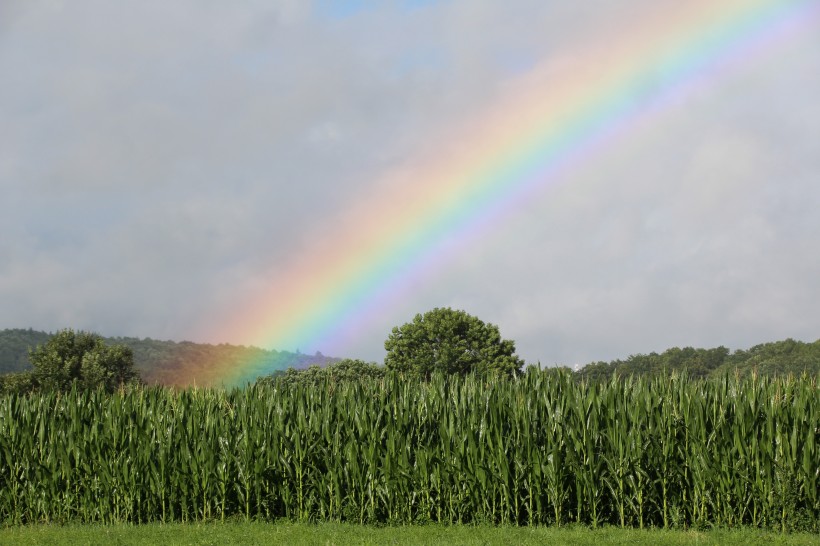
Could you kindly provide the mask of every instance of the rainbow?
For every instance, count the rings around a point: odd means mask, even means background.
[[[408,279],[432,270],[446,258],[448,249],[503,219],[529,198],[559,183],[561,175],[588,163],[615,139],[625,137],[638,123],[646,123],[698,88],[714,84],[739,67],[767,55],[799,33],[819,25],[820,3],[816,0],[694,0],[634,22],[623,35],[602,37],[599,48],[583,52],[575,59],[569,77],[549,78],[553,67],[547,62],[522,78],[495,108],[447,135],[446,141],[457,143],[444,157],[429,159],[385,176],[332,226],[333,239],[317,242],[283,269],[271,273],[270,287],[208,336],[282,349],[331,347],[363,326],[381,304],[404,296]],[[209,376],[215,382],[236,386],[270,371],[252,362],[216,367]]]

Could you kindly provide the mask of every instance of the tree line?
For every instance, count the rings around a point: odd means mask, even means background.
[[[745,377],[754,374],[771,377],[791,375],[798,376],[805,374],[815,377],[820,376],[820,340],[810,343],[789,339],[781,341],[759,344],[747,350],[738,350],[732,352],[724,346],[708,349],[687,347],[683,348],[670,348],[661,353],[637,354],[622,360],[618,359],[607,362],[600,361],[588,364],[574,373],[579,377],[588,380],[606,380],[615,377],[635,376],[640,377],[655,377],[667,375],[672,372],[685,371],[690,378],[711,378],[722,377],[728,374]]]
[[[184,384],[178,370],[184,369],[202,384],[208,384],[215,369],[229,362],[238,367],[252,361],[260,371],[275,370],[257,381],[266,384],[318,384],[382,378],[387,372],[426,382],[435,373],[464,375],[471,374],[511,377],[520,374],[526,363],[516,355],[514,342],[502,338],[498,327],[460,310],[437,308],[422,314],[417,314],[412,321],[392,329],[385,343],[386,357],[383,365],[359,360],[273,351],[225,344],[214,345],[131,338],[104,338],[93,333],[62,330],[55,335],[29,330],[0,330],[0,371],[17,371],[0,375],[0,392],[25,392],[38,389],[66,390],[74,386],[90,388],[101,386],[110,391],[137,382],[170,386]],[[798,375],[820,376],[820,340],[810,343],[787,339],[732,352],[727,348],[671,348],[661,353],[637,354],[624,359],[594,362],[573,371],[566,368],[576,380],[589,382],[606,381],[616,377],[656,377],[681,372],[694,379],[720,377],[730,374],[745,376],[755,373],[766,376]]]
[[[514,342],[502,339],[496,325],[486,324],[462,311],[435,309],[427,313],[417,315],[412,322],[394,329],[385,343],[386,353],[385,366],[349,359],[324,367],[312,366],[307,369],[279,371],[260,379],[264,383],[319,385],[327,381],[335,382],[383,377],[385,373],[394,372],[424,380],[436,372],[464,375],[468,373],[489,374],[508,377],[520,374],[525,363],[515,355]],[[592,362],[576,370],[563,366],[552,368],[570,374],[576,381],[603,382],[616,378],[641,377],[649,379],[684,373],[690,379],[720,378],[729,375],[747,377],[753,374],[770,377],[807,375],[813,377],[820,377],[820,340],[810,343],[787,339],[782,341],[760,344],[749,349],[732,352],[726,347],[709,348],[673,347],[661,353],[637,354],[622,360]]]
[[[200,384],[220,366],[242,366],[248,362],[256,362],[262,369],[270,370],[294,368],[299,369],[313,365],[326,366],[341,359],[325,356],[320,353],[308,354],[279,351],[225,344],[207,344],[184,341],[180,342],[130,337],[101,337],[102,341],[109,345],[122,345],[132,350],[135,369],[145,383],[173,386],[184,386],[185,377],[180,376],[180,370],[187,370],[188,374],[197,377]],[[0,329],[0,382],[7,382],[12,378],[25,378],[16,374],[33,372],[34,368],[29,358],[30,349],[46,344],[55,334],[29,329]]]

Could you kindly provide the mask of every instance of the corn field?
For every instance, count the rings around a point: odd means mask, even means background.
[[[681,378],[578,384],[569,374],[531,370],[516,380],[487,381],[476,377],[437,377],[424,385],[389,376],[381,380],[308,387],[300,385],[247,388],[233,391],[144,388],[112,395],[101,392],[51,393],[0,397],[0,522],[7,525],[41,522],[104,522],[195,521],[230,518],[350,521],[363,523],[472,522],[531,525],[571,523],[644,527],[752,526],[780,529],[820,530],[820,407],[817,382],[806,379],[731,379],[698,382]]]

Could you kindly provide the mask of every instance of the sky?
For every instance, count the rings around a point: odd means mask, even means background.
[[[490,1],[476,0],[314,1],[0,0],[0,328],[83,329],[110,336],[254,344],[267,348],[381,361],[390,329],[436,307],[459,308],[497,326],[528,363],[575,365],[682,346],[743,348],[789,337],[809,342],[820,338],[820,13],[797,29],[724,67],[628,126],[506,210],[466,233],[444,230],[366,301],[367,313],[348,310],[343,335],[308,338],[305,346],[265,346],[276,334],[243,336],[242,317],[277,314],[276,281],[307,256],[321,267],[336,268],[332,253],[346,253],[339,229],[379,229],[364,218],[390,204],[372,196],[409,193],[429,169],[469,150],[485,120],[503,114],[516,97],[578,78],[578,70],[605,66],[607,52],[649,22],[662,26],[681,4],[674,0]]]

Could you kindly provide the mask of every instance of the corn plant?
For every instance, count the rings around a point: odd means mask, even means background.
[[[9,526],[37,522],[143,522],[199,521],[230,518],[346,521],[366,523],[479,522],[520,525],[580,523],[589,525],[660,526],[749,525],[768,528],[820,530],[820,399],[816,382],[807,378],[723,378],[712,382],[681,377],[582,383],[566,372],[530,370],[514,380],[436,375],[424,384],[394,375],[336,384],[330,378],[317,385],[274,383],[235,390],[136,388],[112,394],[97,390],[0,396],[0,521]]]

